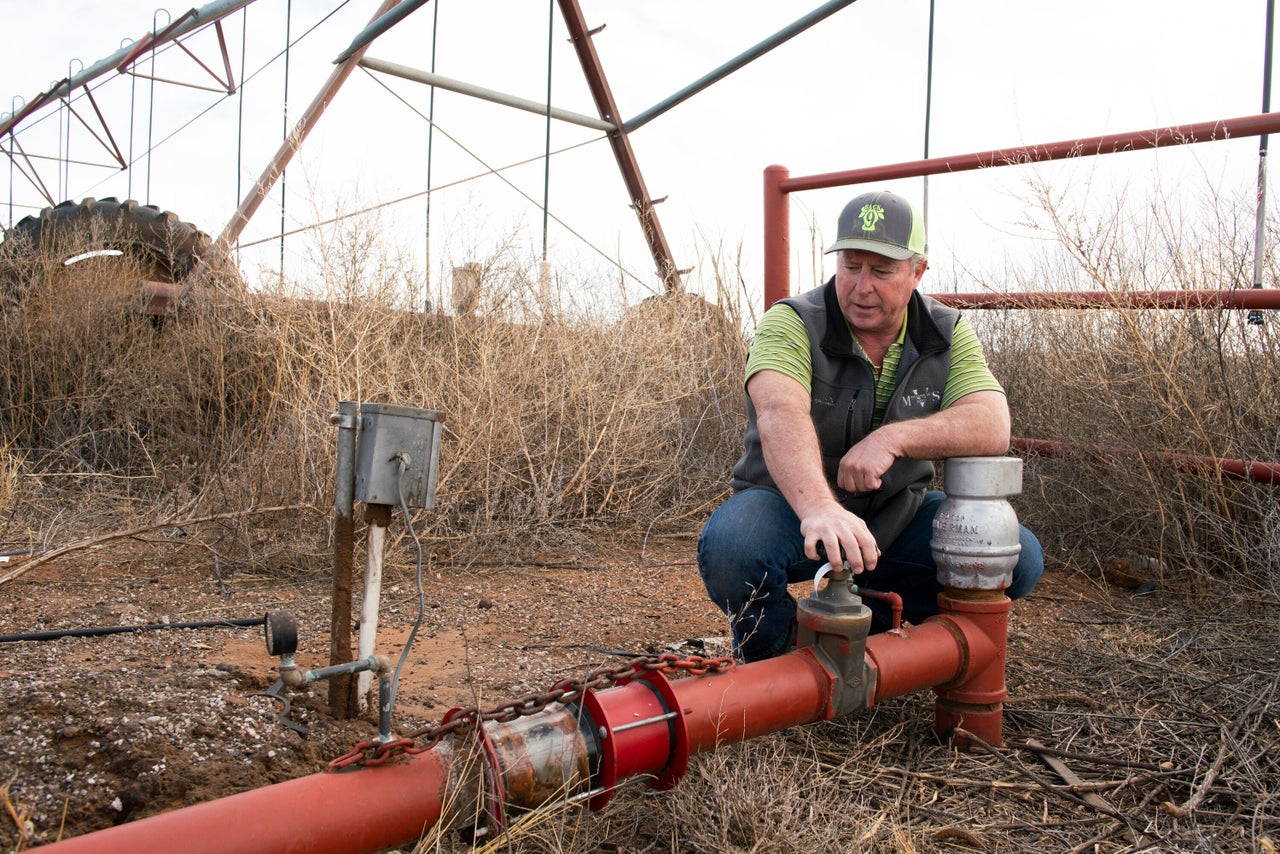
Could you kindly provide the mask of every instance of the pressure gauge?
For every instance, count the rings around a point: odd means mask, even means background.
[[[291,611],[284,609],[276,609],[266,613],[264,620],[265,641],[269,655],[274,656],[292,655],[297,650],[297,619]]]

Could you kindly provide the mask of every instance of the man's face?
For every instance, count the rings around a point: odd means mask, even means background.
[[[880,255],[860,250],[839,250],[835,280],[836,294],[843,313],[855,332],[874,334],[895,334],[899,331],[911,294],[919,284],[928,262],[921,262],[918,270],[913,271],[911,260],[896,260]]]

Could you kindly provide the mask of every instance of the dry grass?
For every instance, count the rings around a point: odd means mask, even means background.
[[[1014,616],[1004,745],[964,754],[937,742],[931,730],[932,695],[925,691],[883,702],[865,713],[755,739],[694,757],[686,776],[672,792],[656,792],[633,780],[601,813],[582,812],[520,827],[485,850],[546,854],[596,854],[600,852],[883,852],[889,854],[965,851],[1137,852],[1272,851],[1280,833],[1280,763],[1277,759],[1280,639],[1267,609],[1222,614],[1214,604],[1171,595],[1120,596],[1079,585],[1058,584],[1037,594]]]
[[[389,278],[394,264],[370,252],[362,233],[323,255],[347,260],[321,268],[323,299],[301,298],[286,282],[266,295],[244,296],[209,290],[160,326],[129,311],[133,273],[86,262],[67,270],[38,261],[25,271],[26,297],[0,316],[0,434],[25,460],[25,474],[40,485],[31,498],[78,510],[59,524],[98,529],[123,512],[152,519],[236,507],[306,503],[331,507],[335,432],[326,419],[340,401],[385,402],[443,410],[445,423],[436,510],[417,521],[428,542],[444,550],[464,539],[488,549],[517,545],[529,553],[603,530],[630,536],[692,527],[722,495],[742,426],[740,373],[746,349],[731,302],[717,308],[696,297],[640,303],[610,322],[579,308],[548,312],[512,258],[489,262],[475,313],[462,316],[417,311],[421,301]],[[49,533],[36,527],[3,533],[10,540],[40,542]]]
[[[16,508],[19,502],[19,491],[24,463],[23,457],[13,449],[8,441],[0,441],[0,513]]]
[[[1124,563],[1153,583],[1185,589],[1208,589],[1223,583],[1242,592],[1276,594],[1275,488],[1219,478],[1212,467],[1196,468],[1189,459],[1173,465],[1165,454],[1275,461],[1280,427],[1266,404],[1280,392],[1280,360],[1274,326],[1248,327],[1235,312],[1177,312],[1131,311],[1045,319],[1005,330],[995,363],[1008,385],[1019,434],[1071,443],[1075,448],[1061,459],[1030,458],[1027,497],[1020,504],[1029,523],[1049,533],[1067,563],[1099,569]]]
[[[901,697],[853,719],[772,736],[696,758],[678,792],[663,795],[630,786],[605,813],[528,824],[492,849],[524,852],[673,851],[677,852],[1273,850],[1277,828],[1276,631],[1269,611],[1280,598],[1280,518],[1274,489],[1172,467],[1146,451],[1275,460],[1280,442],[1280,350],[1275,323],[1247,327],[1238,311],[975,314],[1015,413],[1015,433],[1085,446],[1068,458],[1030,458],[1019,514],[1046,541],[1050,570],[1077,570],[1098,589],[1029,601],[1047,620],[1074,621],[1080,642],[1053,649],[1014,633],[1009,733],[1072,752],[1066,761],[1086,782],[1070,787],[1026,747],[963,756],[930,741],[928,696]],[[616,314],[558,295],[554,311],[519,259],[505,255],[487,261],[474,315],[421,312],[424,295],[362,233],[352,232],[321,248],[318,282],[248,298],[211,290],[158,329],[111,298],[119,272],[25,267],[26,295],[0,313],[0,541],[21,546],[164,518],[274,505],[330,506],[335,435],[326,418],[341,400],[378,401],[443,410],[446,427],[436,509],[415,521],[435,552],[569,548],[588,537],[695,531],[721,497],[742,436],[743,298],[728,285],[715,308],[696,298],[648,301]],[[1016,288],[1201,288],[1241,282],[1247,259],[1232,228],[1144,241],[1123,226],[1082,230],[1083,218],[1053,213],[1049,222],[1066,258],[1022,274]],[[287,569],[329,549],[312,522],[248,516],[199,544],[223,558]],[[1115,599],[1103,582],[1157,582],[1150,597]]]
[[[1066,563],[1102,574],[1110,564],[1120,583],[1145,581],[1185,590],[1229,590],[1276,599],[1280,589],[1275,487],[1220,479],[1212,468],[1197,468],[1185,460],[1172,466],[1164,454],[1270,461],[1280,460],[1280,333],[1273,315],[1262,325],[1248,325],[1243,310],[977,313],[983,336],[990,342],[993,368],[1008,388],[1016,435],[1071,443],[1077,449],[1061,459],[1030,458],[1020,513]],[[1166,208],[1157,207],[1144,218],[1094,220],[1096,204],[1076,213],[1063,212],[1047,194],[1042,197],[1050,234],[1059,250],[1058,260],[1019,274],[1013,289],[1100,290],[1114,293],[1247,287],[1252,278],[1250,204],[1217,200],[1205,209],[1238,212],[1239,221],[1198,222],[1181,227]],[[1264,278],[1273,284],[1278,273],[1272,264]]]

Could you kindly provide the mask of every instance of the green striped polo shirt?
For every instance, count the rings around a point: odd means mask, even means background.
[[[799,314],[789,306],[777,302],[768,309],[757,328],[747,361],[744,382],[761,370],[775,370],[798,381],[807,391],[811,391],[812,365],[808,335]],[[962,315],[958,320],[953,334],[948,373],[940,408],[946,408],[965,395],[984,390],[1005,391],[988,368],[981,345],[970,324]],[[876,400],[872,428],[879,426],[897,380],[897,371],[905,339],[906,321],[905,317],[896,342],[889,347],[880,370],[876,371]],[[860,349],[855,336],[853,345]]]

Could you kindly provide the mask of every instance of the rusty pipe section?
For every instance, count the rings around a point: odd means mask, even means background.
[[[430,831],[479,826],[482,835],[499,832],[525,814],[552,803],[584,803],[595,811],[606,806],[620,782],[643,776],[653,788],[668,789],[680,782],[692,755],[784,729],[829,718],[908,691],[943,684],[947,694],[939,693],[938,727],[963,725],[986,740],[999,725],[998,700],[1003,698],[1003,657],[993,637],[961,610],[908,629],[861,639],[866,657],[856,659],[860,676],[851,687],[840,683],[845,674],[832,660],[829,650],[858,644],[858,626],[831,622],[823,627],[845,634],[816,636],[816,646],[800,648],[783,656],[701,676],[670,680],[657,671],[642,671],[606,690],[585,692],[579,703],[549,706],[540,713],[505,722],[492,722],[468,735],[455,736],[424,752],[403,755],[380,766],[321,773],[58,842],[41,850],[56,854],[131,854],[138,851],[179,849],[190,843],[208,854],[312,852],[316,854],[371,853],[414,843]]]
[[[843,570],[798,605],[798,649],[776,658],[676,680],[641,664],[606,690],[584,689],[577,701],[550,705],[535,713],[457,733],[428,751],[405,753],[382,765],[330,771],[67,840],[44,848],[53,854],[108,854],[181,848],[189,843],[210,854],[221,852],[374,852],[414,843],[430,831],[470,826],[480,835],[501,831],[522,815],[549,804],[585,803],[594,810],[606,806],[620,782],[640,777],[659,790],[676,786],[693,754],[869,707],[875,702],[931,686],[936,691],[935,733],[950,739],[958,726],[991,744],[1001,743],[1009,598],[1004,594],[1017,559],[1018,525],[1005,498],[1021,489],[1021,460],[1009,457],[949,459],[943,483],[948,495],[935,519],[932,545],[944,591],[939,597],[941,613],[919,625],[868,637],[871,615]]]
[[[697,677],[670,680],[660,672],[642,670],[604,691],[587,690],[580,701],[567,706],[553,705],[539,715],[487,725],[476,733],[484,774],[477,786],[485,795],[484,817],[489,828],[498,832],[527,812],[552,802],[584,802],[595,811],[607,805],[620,782],[643,776],[654,789],[672,789],[683,776],[693,754],[828,717],[834,677],[808,648],[783,656]]]
[[[607,690],[585,692],[580,703],[549,706],[541,712],[506,722],[491,722],[470,734],[451,737],[427,751],[402,755],[382,765],[321,773],[65,840],[40,849],[51,854],[114,854],[195,848],[207,854],[308,852],[312,854],[354,854],[411,845],[432,830],[479,826],[482,834],[499,831],[524,814],[549,803],[584,802],[596,810],[607,804],[618,782],[644,775],[655,788],[672,788],[684,773],[690,754],[824,718],[833,680],[810,650],[802,649],[776,659],[732,668],[720,673],[671,681],[657,671],[640,671]]]
[[[1014,449],[1038,456],[1054,458],[1101,452],[1128,460],[1136,459],[1142,461],[1154,460],[1170,464],[1180,471],[1203,474],[1214,473],[1225,479],[1244,480],[1267,484],[1280,484],[1280,463],[1144,450],[1131,447],[1085,446],[1072,443],[1029,438],[1014,437],[1011,443]]]
[[[457,770],[466,763],[458,761],[453,745],[442,744],[431,750],[378,767],[343,773],[316,774],[65,840],[38,850],[59,854],[126,854],[130,852],[196,850],[210,854],[238,852],[307,852],[311,854],[346,854],[387,850],[415,841],[444,818],[475,806],[466,804],[468,778]]]

